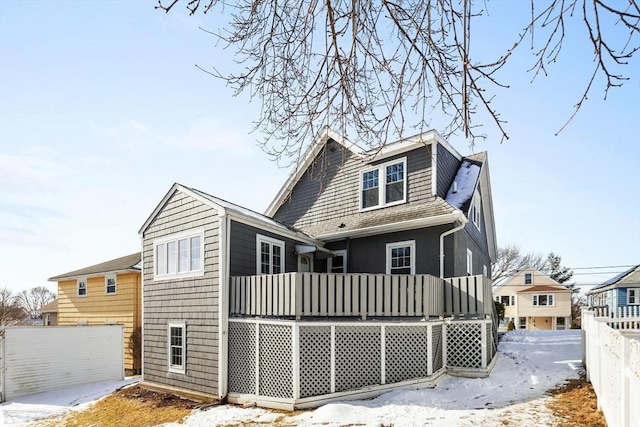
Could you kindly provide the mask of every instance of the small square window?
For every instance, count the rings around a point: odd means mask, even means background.
[[[469,249],[467,249],[467,273],[468,275],[472,275],[473,273],[473,254],[471,250]]]
[[[392,243],[387,244],[387,274],[415,274],[415,241],[408,241],[404,242]]]

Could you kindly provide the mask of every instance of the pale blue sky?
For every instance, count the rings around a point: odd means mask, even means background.
[[[175,181],[262,212],[280,188],[290,171],[278,168],[255,144],[258,134],[250,134],[259,104],[243,96],[233,98],[230,88],[195,67],[225,66],[233,58],[214,44],[214,39],[197,28],[218,29],[215,16],[189,17],[181,8],[168,15],[154,9],[155,1],[0,1],[0,285],[16,291],[43,284],[55,291],[55,284],[46,282],[46,278],[140,250],[138,229]],[[640,264],[640,60],[635,58],[627,72],[632,78],[622,89],[612,90],[606,103],[602,101],[602,80],[576,119],[557,138],[554,134],[568,118],[589,77],[591,58],[579,28],[574,39],[568,40],[562,60],[550,68],[550,76],[529,84],[532,76],[525,71],[534,61],[524,49],[501,75],[512,87],[499,91],[494,102],[506,121],[510,140],[501,144],[493,128],[486,129],[490,139],[475,146],[475,151],[489,151],[498,245],[519,244],[523,251],[560,253],[566,266],[575,267]],[[508,46],[526,15],[527,2],[521,2],[525,14],[516,19],[514,2],[492,1],[488,3],[494,21],[478,28],[472,47],[494,53]],[[472,153],[467,140],[460,136],[449,140],[462,154]],[[578,282],[598,282],[612,274],[575,276]],[[434,119],[433,125],[437,130],[447,125]]]

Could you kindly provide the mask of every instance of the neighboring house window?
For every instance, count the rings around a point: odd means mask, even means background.
[[[467,273],[468,275],[472,275],[473,273],[473,255],[470,249],[467,249]]]
[[[525,285],[533,284],[532,283],[533,281],[533,277],[532,273],[525,273],[524,277],[524,281]]]
[[[87,280],[88,279],[84,278],[82,279],[78,279],[77,282],[77,296],[86,296],[87,294]]]
[[[469,217],[474,225],[479,231],[481,228],[481,199],[479,193],[476,191],[472,200],[470,209],[469,210]]]
[[[169,371],[185,374],[186,344],[185,333],[186,327],[184,322],[176,322],[174,323],[169,323],[168,328],[168,355]]]
[[[105,277],[105,293],[108,294],[116,294],[117,286],[116,275],[109,275]]]
[[[415,274],[415,241],[403,241],[405,242],[390,243],[386,245],[386,262],[387,266],[386,271],[387,274]]]
[[[640,305],[640,288],[628,288],[627,293],[628,306],[629,305]]]
[[[564,330],[565,328],[565,318],[563,317],[557,317],[556,320],[556,329],[560,330]]]
[[[533,306],[553,306],[554,304],[553,294],[534,294],[533,297]]]
[[[510,306],[511,304],[510,305],[511,300],[510,296],[507,296],[503,295],[502,297],[501,295],[500,302],[505,306]]]
[[[283,241],[278,240],[257,234],[256,236],[257,248],[257,271],[261,274],[278,274],[284,272],[284,259],[285,245]]]
[[[515,306],[515,296],[512,295],[510,298],[511,298],[511,305],[514,306]]]
[[[378,208],[406,202],[406,158],[402,159],[382,164],[362,171],[360,178],[361,198],[360,207],[363,210]]]
[[[347,254],[346,250],[335,250],[336,257],[328,258],[327,263],[327,269],[329,273],[347,273]]]
[[[160,279],[176,277],[191,277],[198,276],[203,274],[203,245],[204,241],[203,230],[199,229],[176,234],[159,239],[154,242],[155,274],[155,279]]]

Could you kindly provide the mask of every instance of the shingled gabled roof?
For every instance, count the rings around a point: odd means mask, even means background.
[[[592,288],[588,293],[589,294],[605,291],[606,290],[615,288],[631,286],[631,287],[640,286],[640,263],[606,281],[603,283]]]
[[[79,277],[92,276],[111,273],[131,271],[133,272],[140,271],[141,253],[137,252],[132,254],[104,262],[55,276],[48,279],[50,281],[58,281],[67,279],[71,279]]]

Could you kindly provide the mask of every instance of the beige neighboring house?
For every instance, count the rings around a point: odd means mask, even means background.
[[[494,287],[493,294],[495,300],[504,304],[505,308],[505,318],[501,325],[505,328],[509,321],[513,320],[516,329],[542,330],[554,330],[569,329],[571,325],[571,290],[562,285],[541,272],[534,269],[525,269],[517,273],[500,284]]]
[[[58,326],[58,300],[56,299],[40,308],[40,312],[42,317],[43,326]]]

